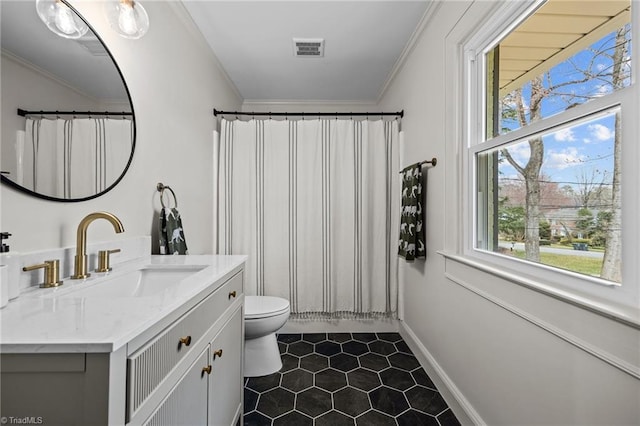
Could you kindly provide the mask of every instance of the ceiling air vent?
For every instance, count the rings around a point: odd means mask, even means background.
[[[294,56],[299,57],[324,57],[324,39],[311,39],[293,38],[294,50]]]

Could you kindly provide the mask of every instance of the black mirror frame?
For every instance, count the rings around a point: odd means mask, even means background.
[[[102,196],[114,188],[123,178],[127,172],[132,162],[135,150],[137,135],[137,127],[134,108],[129,89],[119,66],[117,62],[109,49],[102,39],[91,25],[87,21],[73,6],[69,4],[67,0],[60,0],[65,4],[79,17],[87,24],[89,28],[104,47],[112,61],[123,83],[131,109],[131,116],[133,127],[133,135],[130,155],[127,163],[124,169],[118,178],[108,187],[104,190],[100,192],[86,197],[65,199],[38,193],[22,186],[16,183],[3,175],[0,175],[0,181],[10,187],[25,194],[50,201],[65,202],[69,203],[87,201]]]

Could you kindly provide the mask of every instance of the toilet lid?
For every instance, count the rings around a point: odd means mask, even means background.
[[[289,301],[280,297],[264,296],[245,296],[245,319],[253,319],[273,316],[287,312],[289,309]]]

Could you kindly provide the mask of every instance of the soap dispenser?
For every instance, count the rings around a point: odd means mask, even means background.
[[[10,252],[10,246],[5,242],[12,234],[5,232],[0,232],[0,265],[6,265],[6,276],[8,283],[8,299],[11,300],[18,297],[20,288],[19,283],[20,276],[19,257],[16,252]]]

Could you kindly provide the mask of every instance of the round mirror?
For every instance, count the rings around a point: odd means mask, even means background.
[[[62,37],[49,30],[37,14],[35,1],[2,0],[0,4],[2,57],[0,62],[1,94],[1,116],[0,166],[2,182],[31,195],[50,200],[71,202],[92,199],[109,191],[121,180],[131,163],[135,146],[135,120],[129,92],[118,66],[102,41],[91,28],[79,38],[73,39]]]

